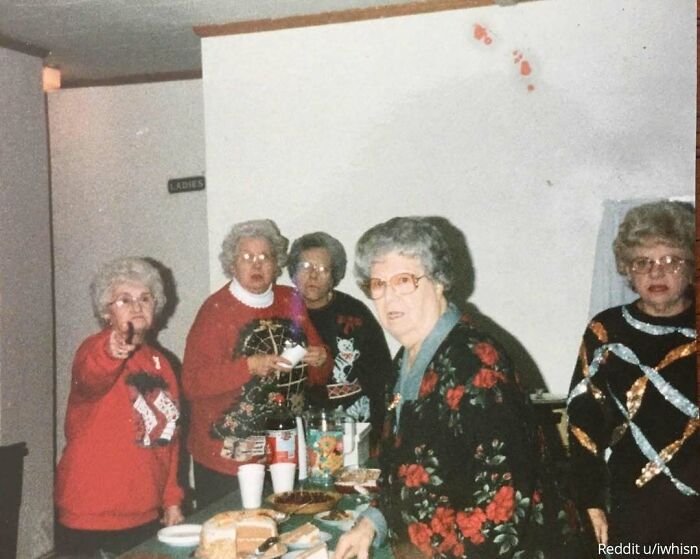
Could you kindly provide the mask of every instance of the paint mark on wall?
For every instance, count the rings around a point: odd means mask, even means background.
[[[525,79],[529,78],[532,74],[532,67],[530,62],[524,57],[523,53],[515,49],[512,53],[513,57],[513,61],[518,67],[518,71],[520,76]],[[535,90],[535,86],[531,83],[528,83],[526,86],[527,91],[531,92]]]
[[[512,50],[513,63],[517,65],[517,70],[518,78],[525,83],[526,92],[533,92],[536,88],[532,82],[533,68],[532,64],[520,50]],[[476,22],[473,26],[473,38],[477,41],[487,46],[493,44],[493,34],[487,27]]]
[[[487,45],[491,44],[493,40],[487,28],[479,24],[474,24],[474,30],[473,35],[476,40],[482,42]]]

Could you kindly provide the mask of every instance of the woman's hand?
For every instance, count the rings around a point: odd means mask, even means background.
[[[608,545],[608,522],[604,510],[596,508],[589,508],[587,510],[594,532],[596,539],[599,544]]]
[[[326,349],[322,346],[309,346],[305,355],[302,361],[307,364],[314,367],[320,367],[325,363],[327,356]]]
[[[370,547],[375,535],[375,528],[369,519],[365,518],[361,518],[351,530],[340,537],[334,553],[334,559],[349,559],[356,557],[359,559],[368,559]]]
[[[163,516],[161,520],[161,524],[165,526],[171,526],[182,523],[184,521],[184,517],[182,513],[179,505],[172,505],[164,508]]]
[[[247,361],[249,371],[252,375],[264,377],[275,371],[290,370],[291,364],[287,359],[275,354],[258,354],[247,357]]]
[[[136,345],[132,343],[128,343],[128,338],[133,336],[133,330],[128,325],[129,323],[124,325],[124,329],[122,330],[115,327],[112,331],[109,338],[108,349],[109,354],[115,359],[127,359],[136,348]]]

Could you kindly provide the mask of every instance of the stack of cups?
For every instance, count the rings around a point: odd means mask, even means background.
[[[241,499],[243,508],[248,509],[260,508],[262,503],[263,488],[265,473],[265,466],[262,464],[245,464],[238,467],[238,475],[237,473],[240,489]]]

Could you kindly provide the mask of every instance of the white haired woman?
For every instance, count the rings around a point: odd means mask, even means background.
[[[608,309],[594,317],[585,331],[571,385],[568,404],[570,445],[578,505],[588,511],[597,541],[602,544],[632,543],[653,548],[655,544],[700,544],[700,443],[697,430],[700,425],[697,402],[696,341],[694,297],[692,286],[694,270],[695,216],[693,208],[680,202],[660,201],[635,207],[624,217],[613,245],[618,272],[627,279],[640,298],[629,304]]]
[[[345,274],[347,261],[345,250],[339,241],[325,232],[315,232],[304,235],[295,240],[290,249],[287,266],[290,277],[303,297],[311,320],[328,347],[332,348],[333,372],[328,384],[309,391],[309,404],[319,408],[341,408],[356,420],[371,423],[371,447],[375,448],[384,418],[384,397],[386,385],[391,375],[391,358],[385,337],[377,321],[364,303],[336,289]]]
[[[320,337],[309,320],[303,301],[290,287],[274,285],[286,261],[288,243],[272,220],[252,220],[234,225],[223,243],[220,258],[224,273],[232,280],[206,300],[200,309],[188,335],[183,364],[183,387],[191,406],[191,422],[187,446],[194,460],[195,492],[198,509],[239,487],[235,477],[239,463],[263,460],[255,444],[255,437],[264,432],[265,423],[281,397],[295,413],[302,410],[306,384],[326,384],[332,364]],[[301,344],[308,350],[300,365],[290,369],[290,362],[280,356],[287,343]]]
[[[65,421],[66,445],[56,473],[55,501],[58,510],[57,549],[62,553],[83,555],[101,551],[119,554],[153,535],[160,523],[170,526],[183,520],[180,508],[183,493],[177,482],[178,456],[178,388],[176,379],[165,356],[148,344],[148,334],[166,301],[159,271],[151,264],[142,258],[121,258],[101,267],[91,286],[94,312],[105,328],[83,341],[73,363],[71,387]]]
[[[509,359],[494,341],[473,327],[446,298],[455,280],[446,240],[428,217],[395,218],[370,229],[357,242],[355,270],[359,283],[376,305],[381,325],[403,345],[395,360],[397,373],[392,392],[387,396],[388,412],[379,455],[381,471],[378,505],[365,511],[353,529],[341,538],[335,552],[336,559],[367,558],[370,545],[381,545],[389,530],[396,557],[437,557],[520,558],[576,556],[578,549],[574,517],[566,514],[544,459],[528,396],[521,391]]]

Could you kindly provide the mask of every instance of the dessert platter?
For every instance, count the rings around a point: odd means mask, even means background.
[[[312,514],[333,509],[343,496],[338,493],[330,491],[312,490],[298,490],[272,494],[265,500],[276,510],[289,515],[296,514]]]
[[[335,490],[341,493],[351,493],[357,490],[358,487],[367,491],[374,492],[378,491],[377,481],[381,472],[378,468],[347,467],[339,471],[335,477]]]

